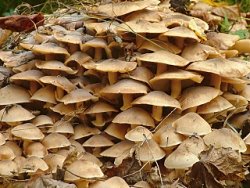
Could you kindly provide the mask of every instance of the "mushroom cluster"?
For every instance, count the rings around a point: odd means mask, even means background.
[[[31,177],[38,174],[57,174],[59,169],[64,171],[63,180],[82,188],[122,187],[127,188],[133,183],[137,187],[154,187],[146,177],[130,178],[138,170],[143,174],[150,173],[151,169],[157,168],[159,177],[162,171],[172,172],[189,170],[199,159],[200,153],[211,148],[230,148],[241,153],[250,152],[249,135],[243,140],[237,131],[241,129],[249,114],[247,110],[250,99],[250,89],[247,76],[250,72],[250,63],[238,56],[243,53],[250,53],[249,40],[242,40],[234,35],[215,33],[204,34],[210,28],[206,22],[198,18],[171,11],[167,3],[156,0],[140,0],[103,4],[96,7],[87,7],[83,14],[67,12],[61,17],[48,19],[44,25],[27,34],[14,49],[0,52],[1,65],[0,112],[1,131],[0,138],[0,175],[13,178]],[[137,161],[135,170],[128,174],[119,173],[112,175],[112,171],[124,166],[129,159]]]

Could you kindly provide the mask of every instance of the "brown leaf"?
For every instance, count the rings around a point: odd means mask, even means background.
[[[16,15],[4,17],[0,17],[0,28],[5,29],[6,29],[17,32],[27,32],[32,30],[35,29],[35,25],[37,27],[43,25],[44,21],[44,17],[43,14],[39,13],[38,14],[28,15]]]

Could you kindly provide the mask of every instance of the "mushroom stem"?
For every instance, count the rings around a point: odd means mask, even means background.
[[[195,112],[197,111],[197,106],[195,107],[190,108],[184,111],[186,112],[184,113]]]
[[[115,83],[117,81],[118,73],[116,72],[108,72],[108,78],[109,82],[111,85]]]
[[[96,116],[95,125],[98,126],[103,126],[105,122],[104,123],[103,113],[97,113]]]
[[[102,48],[95,48],[95,52],[94,59],[95,60],[97,61],[102,59]]]
[[[79,188],[88,188],[89,186],[89,181],[82,180],[80,181],[75,182],[76,187]]]
[[[56,87],[56,97],[57,99],[61,99],[64,95],[64,90],[59,87]]]
[[[184,38],[178,37],[177,38],[176,36],[175,41],[176,46],[180,48],[181,49],[183,49],[184,45]]]
[[[123,96],[123,106],[121,108],[122,112],[123,111],[131,107],[132,105],[131,104],[133,100],[133,96],[130,94],[123,94],[122,98]]]
[[[211,76],[210,84],[216,88],[216,89],[220,89],[221,83],[221,77],[219,75],[213,74]]]
[[[131,124],[131,129],[133,129],[137,127],[139,125],[135,124]]]
[[[174,98],[178,98],[180,96],[182,87],[181,84],[181,80],[179,80],[173,79],[175,80],[171,80],[171,96]]]
[[[159,106],[152,106],[152,116],[156,121],[160,121],[162,119],[163,107]]]
[[[221,90],[224,92],[228,91],[228,83],[222,82],[221,86]]]
[[[141,47],[142,43],[143,45],[144,38],[146,35],[147,34],[136,34],[136,44],[137,48]]]
[[[157,66],[156,75],[158,75],[167,71],[167,65],[159,63],[157,63]]]
[[[77,44],[68,44],[69,46],[69,53],[72,54],[77,51],[79,51],[79,45]]]
[[[30,93],[33,94],[38,90],[38,83],[34,81],[31,81],[30,84]]]

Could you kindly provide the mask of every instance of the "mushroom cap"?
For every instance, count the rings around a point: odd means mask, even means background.
[[[64,103],[65,104],[71,104],[75,103],[82,102],[90,100],[95,100],[98,98],[89,93],[89,91],[85,89],[76,89],[74,90],[73,90],[66,95],[60,99],[58,99],[59,101]]]
[[[236,41],[233,47],[232,48],[236,50],[240,53],[250,53],[250,49],[249,47],[250,43],[250,39],[244,39]]]
[[[240,95],[233,94],[228,92],[225,92],[223,95],[223,97],[227,100],[234,106],[237,108],[245,106],[249,105],[248,104],[248,102],[246,98]]]
[[[55,88],[53,86],[49,85],[44,87],[43,87],[38,90],[34,93],[33,94],[31,98],[31,100],[35,100],[49,103],[56,104],[57,102],[56,103],[55,92]]]
[[[146,20],[152,22],[160,22],[162,18],[161,17],[160,12],[156,10],[152,10],[145,9],[141,10],[131,13],[125,16],[124,21],[128,21],[137,20]]]
[[[155,5],[159,4],[160,1],[152,1],[145,0],[141,1],[135,1],[131,2],[129,1],[114,3],[102,5],[98,6],[96,10],[97,12],[98,13],[105,17],[116,17],[120,16],[136,11],[144,9],[147,7],[148,7],[153,4]]]
[[[72,125],[69,121],[60,120],[56,122],[55,122],[53,126],[46,132],[49,133],[59,133],[64,134],[62,133],[69,134],[74,134],[74,129]]]
[[[137,98],[132,102],[133,106],[135,104],[145,104],[154,106],[167,107],[171,107],[181,109],[180,103],[175,99],[164,92],[160,91],[151,91],[145,95]]]
[[[90,161],[96,164],[100,167],[103,166],[103,163],[94,155],[88,152],[84,152],[80,157],[79,160],[83,160]]]
[[[45,54],[60,54],[64,55],[68,57],[70,55],[66,49],[62,47],[61,47],[54,43],[48,42],[49,43],[36,44],[20,43],[20,46],[35,53],[47,55]]]
[[[54,38],[58,41],[70,44],[82,44],[80,43],[84,42],[84,36],[78,31],[70,31],[67,30],[63,31],[57,31],[53,33]]]
[[[198,156],[197,156],[191,152],[187,152],[189,151],[182,149],[178,149],[173,152],[165,159],[164,166],[169,169],[185,169],[193,166],[193,164],[199,161],[199,160]]]
[[[21,163],[21,167],[20,172],[23,173],[34,173],[38,171],[39,170],[44,171],[48,170],[49,167],[48,166],[44,160],[40,158],[33,156],[31,157],[26,158],[26,159],[22,165]]]
[[[210,145],[211,145],[216,148],[232,148],[233,150],[237,150],[241,152],[245,152],[247,150],[246,146],[244,142],[237,133],[234,132],[230,129],[226,128],[222,128],[220,129],[216,129],[211,132],[203,137],[205,144],[209,146]]]
[[[92,105],[87,109],[83,112],[86,114],[94,114],[98,113],[111,112],[115,112],[119,111],[117,110],[111,105],[105,102],[99,101],[97,102]]]
[[[183,142],[184,138],[182,135],[176,132],[175,133],[175,128],[170,124],[165,124],[167,125],[163,126],[156,131],[153,136],[153,139],[158,143],[160,147],[170,147],[178,145]]]
[[[211,87],[205,86],[198,86],[194,87],[191,87],[184,90],[179,101],[180,101],[182,108],[182,110],[186,110],[186,109],[198,106],[206,103],[211,101],[211,100],[215,98],[222,93],[220,90]]]
[[[120,177],[116,176],[114,176],[104,181],[98,181],[92,184],[91,184],[89,188],[108,188],[106,187],[113,188],[130,188],[130,187],[126,182],[125,180]]]
[[[22,103],[29,103],[30,101],[30,96],[29,92],[25,89],[19,86],[13,85],[8,85],[0,89],[0,105],[6,105]]]
[[[9,147],[5,145],[1,145],[3,146],[0,146],[0,159],[1,161],[8,160],[12,160],[16,157],[14,152],[13,152],[12,148]]]
[[[241,90],[240,95],[247,99],[249,102],[250,100],[250,86],[248,85],[246,85],[242,91]]]
[[[18,171],[18,168],[16,163],[10,160],[6,160],[8,161],[0,161],[0,175],[3,176],[11,177],[15,175],[15,173],[19,172]]]
[[[205,135],[211,132],[211,127],[201,116],[196,113],[192,112],[191,112],[184,115],[175,121],[174,121],[172,125],[176,130],[176,132],[181,134],[189,136],[196,135]]]
[[[46,147],[45,148],[49,150],[50,149],[61,148],[70,146],[71,144],[69,140],[64,135],[56,133],[52,133],[48,135],[42,140],[42,144]]]
[[[75,116],[76,112],[77,114],[77,109],[76,109],[74,104],[70,104],[66,105],[63,103],[58,103],[58,104],[52,107],[49,108],[54,112],[56,112],[62,115],[73,116]]]
[[[126,139],[131,141],[138,142],[139,142],[152,139],[153,134],[152,136],[151,130],[150,132],[147,128],[146,128],[142,126],[138,126],[134,128],[127,132],[127,134],[125,136]]]
[[[7,123],[16,122],[27,121],[33,119],[35,116],[30,112],[21,106],[19,105],[13,105],[15,106],[11,106],[10,109],[3,108],[0,112],[1,122],[9,122]],[[6,112],[7,110],[7,114]]]
[[[154,127],[155,125],[154,121],[149,113],[141,108],[137,107],[132,107],[124,111],[119,113],[119,114],[115,116],[112,122],[115,123],[122,124],[141,125],[145,126]]]
[[[105,132],[106,133],[111,136],[112,136],[121,140],[125,140],[125,135],[130,126],[125,124],[122,124],[110,123],[106,129],[104,130]]]
[[[115,94],[119,93],[124,94],[146,94],[149,89],[147,86],[140,82],[130,79],[124,79],[122,80],[121,80],[112,85],[109,85],[104,88],[99,92],[102,94]]]
[[[162,150],[156,142],[152,139],[149,140],[145,141],[144,140],[143,144],[138,146],[138,148],[136,148],[136,159],[141,161],[143,162],[147,162],[149,161],[154,162],[161,159],[165,157],[166,154],[164,150]]]
[[[67,66],[71,66],[69,65],[73,62],[76,62],[77,64],[82,65],[87,62],[91,60],[92,59],[89,55],[85,53],[80,51],[77,51],[73,53],[73,55],[72,53],[70,57],[66,59],[64,64]]]
[[[198,107],[197,112],[199,114],[206,114],[220,112],[224,110],[231,109],[234,107],[231,103],[224,98],[220,96],[218,96],[209,102]]]
[[[29,70],[15,74],[14,75],[10,77],[10,81],[19,81],[17,80],[24,81],[34,81],[40,83],[40,80],[39,79],[43,76],[44,76],[43,72],[42,72],[38,70]]]
[[[163,40],[164,38],[169,37],[174,37],[185,38],[192,39],[198,42],[200,41],[200,40],[197,35],[196,35],[194,31],[191,30],[186,27],[182,26],[177,26],[179,27],[175,27],[163,33],[159,36],[159,39]]]
[[[53,85],[62,89],[68,92],[68,93],[75,89],[75,88],[74,84],[69,81],[66,77],[58,76],[44,76],[40,78],[40,80],[42,83],[49,84]]]
[[[118,24],[119,26],[119,22],[115,21],[105,21],[101,22],[88,22],[83,24],[88,28],[88,29],[93,30],[97,33],[94,34],[98,35],[101,35],[106,33],[109,32],[116,33],[115,29]]]
[[[97,134],[99,135],[94,135],[87,140],[82,144],[84,148],[85,147],[106,147],[114,145],[114,143],[106,137],[103,135]]]
[[[49,153],[49,154],[44,157],[44,161],[46,162],[49,167],[49,169],[52,173],[56,173],[56,172],[59,166],[59,168],[62,168],[63,166],[63,164],[66,158],[66,157],[62,155]]]
[[[128,61],[124,61],[117,59],[107,59],[95,63],[93,62],[89,63],[85,63],[83,66],[87,69],[94,69],[98,71],[107,72],[116,72],[125,73],[134,70],[136,68],[137,64],[136,62]]]
[[[176,70],[170,70],[161,74],[158,75],[151,79],[150,82],[151,85],[156,85],[159,81],[164,80],[185,80],[189,79],[195,82],[200,83],[201,83],[204,77],[201,75],[197,73],[184,70],[178,69],[174,69]]]
[[[151,53],[147,53],[137,56],[137,60],[139,61],[143,61],[157,63],[163,64],[176,66],[181,67],[183,67],[189,64],[189,61],[178,55],[172,53],[166,50],[161,50]]]
[[[130,150],[135,144],[135,143],[128,140],[124,140],[124,141],[119,142],[116,144],[105,150],[101,153],[100,154],[101,156],[115,158],[120,156],[124,153],[130,151]]]
[[[77,71],[72,70],[70,67],[68,67],[61,62],[56,60],[52,60],[48,61],[37,61],[35,64],[38,69],[53,70],[66,72],[68,74],[75,74]]]
[[[188,66],[187,69],[189,70],[193,70],[197,71],[213,73],[224,77],[242,77],[246,75],[250,72],[249,66],[250,65],[239,61],[238,62],[221,58],[214,58],[212,59],[207,59],[209,60],[195,62]]]
[[[24,140],[40,140],[44,138],[44,136],[40,129],[34,125],[30,123],[26,123],[24,124],[18,125],[11,129],[11,134]]]
[[[5,144],[5,146],[7,146],[12,149],[12,150],[17,158],[18,155],[19,156],[21,156],[23,151],[22,150],[17,144],[16,142],[12,141],[7,141]]]
[[[0,146],[5,144],[6,143],[6,139],[4,135],[1,133],[0,134]]]
[[[98,165],[90,161],[84,160],[76,160],[67,167],[67,171],[65,173],[64,180],[69,182],[73,182],[81,179],[82,178],[87,179],[102,178],[104,175],[102,171]]]
[[[47,150],[46,149],[43,144],[42,144],[39,142],[34,142],[30,144],[26,147],[28,148],[25,148],[25,153],[27,157],[36,156],[34,157],[42,158],[48,154]]]
[[[127,22],[119,24],[116,29],[118,33],[126,32],[139,33],[154,33],[158,34],[159,33],[163,33],[169,30],[168,29],[167,26],[166,28],[164,22],[151,22],[144,20],[132,20]]]
[[[77,124],[74,128],[74,133],[73,137],[74,139],[78,139],[86,137],[97,134],[100,134],[101,132],[100,130],[94,127],[90,127],[85,125],[79,124],[78,126]]]
[[[234,115],[234,116],[229,119],[229,123],[235,128],[239,129],[243,129],[243,127],[245,124],[246,120],[248,120],[250,115],[250,112],[248,111],[244,113],[238,113]]]

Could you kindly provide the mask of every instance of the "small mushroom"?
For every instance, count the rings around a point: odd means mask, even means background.
[[[24,152],[28,158],[29,157],[34,156],[40,158],[44,158],[48,153],[45,147],[39,142],[35,142],[31,143],[26,147]]]
[[[10,160],[6,160],[8,161],[0,161],[0,175],[2,176],[11,177],[15,176],[16,173],[17,175],[18,169],[17,164],[14,162]]]
[[[47,150],[54,149],[62,148],[70,146],[71,144],[70,142],[64,135],[56,133],[52,133],[48,135],[42,140],[42,143],[45,147]]]
[[[125,136],[126,139],[134,142],[143,142],[143,141],[152,139],[152,135],[153,136],[151,132],[146,128],[142,126],[138,126],[134,128],[127,132],[127,134]]]
[[[31,174],[31,175],[36,173],[37,171],[41,171],[45,172],[49,168],[45,161],[43,159],[33,156],[31,157],[26,158],[26,159],[23,164],[21,164],[20,174],[21,173],[26,173]]]
[[[130,127],[129,125],[119,124],[114,123],[110,123],[106,129],[104,130],[105,132],[106,133],[111,136],[117,138],[121,140],[125,140],[125,135]]]
[[[29,99],[33,100],[45,102],[45,103],[44,107],[46,108],[50,107],[54,104],[58,104],[57,103],[55,96],[55,88],[53,86],[49,85],[44,87],[43,87],[38,90],[34,93],[33,94],[31,98]]]
[[[102,147],[106,147],[114,145],[114,143],[108,139],[108,138],[104,136],[99,134],[100,135],[94,135],[83,143],[83,147],[91,147],[95,148],[95,147],[99,148]]]
[[[75,140],[87,137],[92,135],[99,134],[102,132],[99,129],[87,126],[88,125],[78,124],[80,125],[76,125],[74,128],[74,133],[73,137]]]
[[[47,164],[49,168],[49,171],[52,173],[57,173],[55,172],[59,169],[57,168],[62,168],[65,160],[66,158],[67,157],[58,154],[54,154],[50,153],[43,158],[44,160]]]
[[[11,129],[11,134],[15,136],[24,140],[40,140],[44,138],[44,136],[40,129],[34,125],[30,123],[26,123],[24,124],[18,125]]]
[[[3,161],[10,160],[10,161],[14,159],[16,157],[14,152],[13,152],[12,148],[9,147],[5,145],[1,145],[3,146],[0,146],[0,160]]]
[[[123,178],[116,176],[114,176],[104,181],[98,181],[92,184],[91,184],[89,188],[102,188],[106,187],[113,188],[130,188],[129,186]]]

